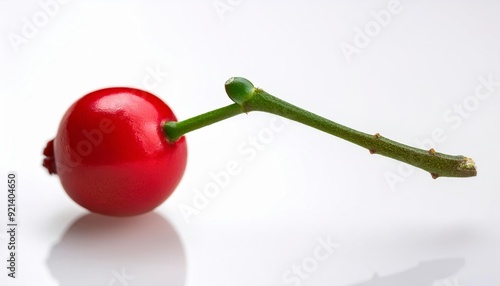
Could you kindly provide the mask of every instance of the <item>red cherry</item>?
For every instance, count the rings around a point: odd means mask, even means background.
[[[354,143],[368,149],[370,153],[384,155],[418,167],[430,172],[434,179],[440,176],[459,177],[477,176],[474,160],[461,155],[455,156],[417,149],[383,137],[379,134],[371,135],[349,128],[283,101],[258,88],[245,78],[234,77],[225,82],[226,92],[234,103],[179,122],[168,106],[155,96],[147,92],[131,88],[109,88],[96,91],[85,96],[72,105],[63,117],[56,138],[48,143],[43,152],[46,157],[43,162],[50,174],[57,173],[65,190],[74,201],[91,211],[107,215],[128,216],[148,212],[156,207],[169,197],[179,182],[184,172],[187,158],[187,149],[184,134],[242,113],[253,111],[264,111],[294,120]]]
[[[103,89],[92,92],[81,98],[70,107],[62,119],[55,139],[49,142],[44,151],[45,158],[43,165],[52,173],[57,173],[66,192],[77,203],[90,211],[102,214],[116,216],[129,216],[148,212],[164,202],[172,193],[180,181],[185,169],[187,158],[187,148],[184,136],[172,144],[167,140],[162,128],[166,121],[178,121],[170,108],[161,100],[152,94],[138,89],[121,87]]]

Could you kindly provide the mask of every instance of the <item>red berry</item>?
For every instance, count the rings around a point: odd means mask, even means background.
[[[70,107],[62,119],[56,138],[48,143],[44,151],[45,158],[43,164],[51,173],[57,173],[66,192],[73,200],[90,211],[102,214],[116,216],[129,216],[148,212],[164,202],[172,193],[180,181],[185,169],[187,158],[187,148],[184,136],[174,143],[167,142],[162,127],[163,123],[177,120],[170,108],[161,100],[152,94],[138,89],[118,87],[98,90],[88,94],[81,98]]]

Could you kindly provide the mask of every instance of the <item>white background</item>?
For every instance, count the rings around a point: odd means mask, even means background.
[[[0,126],[1,175],[5,178],[10,170],[18,174],[18,279],[7,278],[6,180],[0,190],[0,285],[308,285],[423,286],[427,285],[500,286],[500,216],[498,124],[500,117],[500,1],[229,1],[5,1],[0,1]],[[367,150],[296,123],[289,123],[281,130],[268,133],[275,116],[259,113],[245,114],[188,135],[189,161],[183,180],[173,195],[151,214],[129,219],[115,219],[92,215],[68,199],[56,176],[50,176],[41,166],[43,146],[55,135],[59,121],[70,104],[91,90],[112,86],[131,86],[150,90],[170,105],[180,120],[230,103],[222,86],[230,76],[244,76],[276,96],[351,127],[417,146],[434,147],[440,152],[470,156],[477,162],[479,176],[467,179],[433,178],[427,173],[384,157],[369,154]],[[186,217],[179,209],[192,206],[200,191],[212,181],[211,173],[222,172],[231,161],[237,161],[241,171],[198,213]],[[326,255],[319,241],[332,241],[336,246]],[[292,273],[295,265],[303,268],[302,279]],[[346,56],[341,47],[349,46],[356,52]],[[480,78],[491,80],[489,91]],[[255,136],[260,150],[250,144]],[[378,24],[376,17],[391,16]],[[366,28],[371,36],[361,41]],[[313,253],[323,250],[321,260]],[[42,3],[53,3],[48,9]]]

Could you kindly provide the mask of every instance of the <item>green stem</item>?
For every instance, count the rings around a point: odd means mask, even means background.
[[[183,121],[176,122],[172,121],[166,122],[163,128],[168,140],[171,142],[175,142],[176,141],[185,134],[189,132],[212,124],[245,112],[241,105],[234,103],[233,104],[199,115]]]
[[[474,160],[460,155],[449,155],[436,152],[433,150],[422,150],[393,141],[377,134],[371,135],[352,129],[290,104],[271,95],[261,89],[255,88],[251,82],[243,78],[231,78],[226,83],[226,92],[235,104],[212,111],[181,122],[167,122],[164,127],[168,138],[173,142],[188,132],[244,112],[261,111],[278,115],[304,124],[341,138],[365,148],[373,154],[377,154],[389,157],[428,171],[434,179],[440,176],[447,177],[468,177],[477,175]]]

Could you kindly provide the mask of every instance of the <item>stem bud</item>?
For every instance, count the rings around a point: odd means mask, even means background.
[[[248,80],[244,78],[240,77],[232,77],[225,82],[225,88],[226,92],[231,99],[233,101],[238,104],[243,106],[245,102],[252,98],[254,94],[256,89],[252,83]]]

